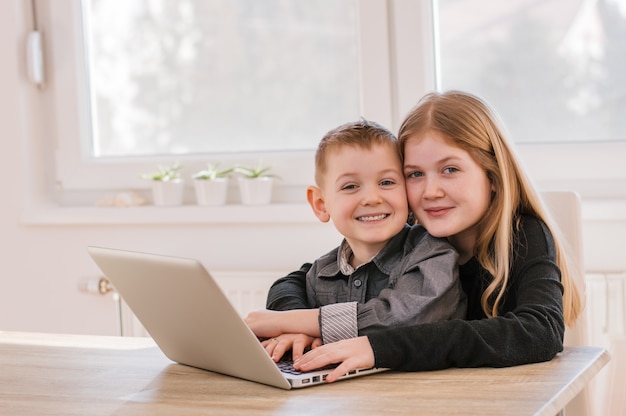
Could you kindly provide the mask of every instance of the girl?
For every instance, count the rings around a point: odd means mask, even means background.
[[[463,92],[452,91],[445,93],[433,93],[426,95],[408,115],[401,126],[399,134],[409,205],[417,220],[434,236],[447,238],[460,254],[459,269],[463,287],[468,296],[467,320],[452,320],[390,329],[317,347],[298,359],[294,367],[307,371],[332,363],[341,363],[326,380],[333,381],[340,375],[355,369],[376,366],[408,371],[431,370],[450,367],[509,366],[550,360],[562,350],[565,324],[573,324],[582,307],[579,292],[568,272],[565,256],[538,196],[515,157],[497,117],[481,99]],[[268,308],[275,309],[300,307],[299,300],[304,296],[301,276],[302,270],[275,282],[268,296]]]

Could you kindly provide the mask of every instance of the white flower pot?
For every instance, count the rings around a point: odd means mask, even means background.
[[[223,205],[226,203],[228,186],[228,178],[218,178],[210,180],[196,179],[194,181],[194,186],[198,205],[208,206]]]
[[[184,182],[178,178],[177,180],[167,181],[152,181],[152,189],[154,205],[159,206],[175,206],[183,204],[183,200]]]
[[[263,177],[253,178],[241,177],[238,179],[241,201],[243,205],[265,205],[270,203],[271,201],[273,178],[269,177]]]

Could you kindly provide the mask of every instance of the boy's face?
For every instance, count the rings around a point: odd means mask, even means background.
[[[343,146],[330,152],[327,158],[327,168],[320,185],[318,205],[333,222],[338,231],[344,236],[355,253],[359,250],[365,254],[369,252],[373,257],[394,236],[402,229],[407,220],[408,206],[401,162],[393,146],[376,144],[370,149],[351,146]],[[323,217],[318,214],[319,218],[324,221]]]

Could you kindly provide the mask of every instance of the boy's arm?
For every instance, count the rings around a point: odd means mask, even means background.
[[[379,296],[357,306],[357,320],[359,335],[367,334],[384,328],[431,322],[457,318],[464,319],[466,314],[466,297],[458,277],[457,254],[453,247],[443,240],[427,235],[418,244],[404,259],[396,275],[390,277],[392,287],[382,290]]]
[[[365,303],[350,302],[324,306],[320,308],[320,330],[324,344],[369,333],[385,328],[457,318],[464,319],[466,312],[466,297],[458,278],[457,253],[446,241],[426,235],[412,251],[408,253],[390,277],[391,288],[383,289],[378,296]],[[341,331],[334,330],[341,327]]]
[[[304,334],[313,337],[320,337],[319,314],[319,309],[298,309],[300,310],[282,311],[275,311],[263,310],[250,312],[245,320],[256,336],[263,339],[277,337],[283,334]]]
[[[306,274],[311,267],[311,263],[304,263],[299,270],[290,273],[286,276],[279,279],[273,283],[269,290],[267,297],[266,308],[271,310],[282,311],[296,309],[305,309],[309,308],[306,292]]]

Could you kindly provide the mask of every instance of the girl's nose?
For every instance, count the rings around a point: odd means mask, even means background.
[[[442,197],[444,194],[443,189],[439,180],[435,177],[430,176],[426,178],[424,190],[423,195],[424,198],[435,198]]]

